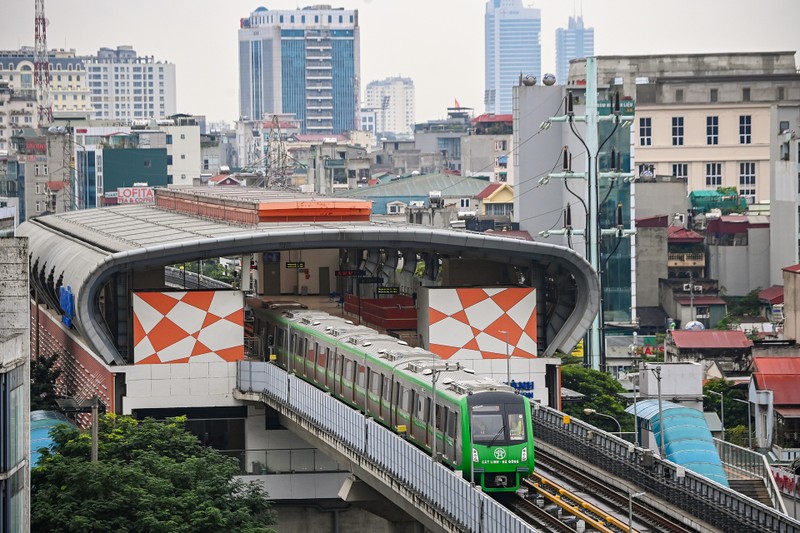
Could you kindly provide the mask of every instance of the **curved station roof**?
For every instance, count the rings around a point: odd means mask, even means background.
[[[69,287],[74,297],[73,324],[89,345],[109,363],[124,364],[124,360],[109,335],[97,306],[100,291],[113,275],[200,259],[239,255],[266,250],[353,248],[395,248],[442,254],[450,254],[510,264],[533,263],[542,268],[550,279],[574,285],[574,295],[567,311],[561,313],[559,326],[542,355],[552,355],[557,349],[570,350],[588,329],[599,305],[597,276],[590,265],[574,251],[564,247],[479,233],[438,229],[417,225],[370,221],[371,202],[344,198],[321,198],[293,193],[236,187],[155,189],[155,205],[134,204],[77,211],[31,219],[19,226],[18,235],[29,237],[29,246],[32,284],[58,309],[65,312],[58,298],[62,287]]]

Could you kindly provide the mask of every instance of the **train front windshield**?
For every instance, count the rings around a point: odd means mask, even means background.
[[[489,446],[511,445],[526,441],[527,437],[526,432],[524,403],[520,402],[513,403],[502,403],[490,405],[475,405],[471,407],[472,435],[473,443]]]

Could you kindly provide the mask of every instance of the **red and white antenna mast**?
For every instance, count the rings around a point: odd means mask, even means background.
[[[53,118],[52,109],[52,104],[50,98],[50,74],[46,32],[47,20],[45,17],[44,4],[44,0],[35,0],[35,42],[34,65],[34,82],[36,93],[38,116],[38,125],[41,127],[51,123]]]

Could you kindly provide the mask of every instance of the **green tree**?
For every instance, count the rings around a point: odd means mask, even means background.
[[[619,395],[624,389],[618,381],[609,374],[584,367],[580,364],[568,364],[561,365],[561,374],[562,386],[576,391],[585,395],[584,401],[564,404],[563,411],[573,417],[584,420],[601,429],[611,432],[618,431],[616,424],[608,418],[583,414],[584,409],[594,409],[599,413],[613,417],[619,422],[623,431],[633,431],[634,425],[633,416],[624,412],[626,405]]]
[[[742,446],[748,446],[747,433],[748,429],[749,405],[733,399],[747,400],[747,390],[736,388],[728,381],[721,379],[710,379],[703,386],[704,402],[704,410],[717,413],[721,417],[722,413],[721,404],[724,400],[724,420],[726,441]],[[713,393],[721,393],[721,397]]]
[[[31,510],[31,529],[37,531],[90,532],[195,532],[224,531],[254,533],[272,532],[267,526],[276,522],[262,486],[233,478],[239,474],[238,460],[224,456],[214,449],[201,446],[196,437],[184,429],[184,418],[175,418],[162,423],[151,419],[139,422],[131,417],[103,416],[99,422],[98,462],[90,462],[91,438],[90,433],[63,425],[51,430],[54,447],[43,454],[38,467],[32,469]]]
[[[56,367],[55,365],[60,355],[57,352],[50,355],[41,354],[37,357],[31,359],[31,384],[30,388],[31,398],[31,411],[40,410],[51,410],[56,408],[55,400],[57,396],[55,390],[56,381],[61,373],[61,369]]]

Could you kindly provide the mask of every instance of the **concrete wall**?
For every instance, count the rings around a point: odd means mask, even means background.
[[[652,182],[638,181],[635,184],[636,218],[639,219],[662,215],[668,215],[673,216],[677,213],[688,214],[687,184],[686,180],[675,180],[665,181],[663,176]]]
[[[667,258],[667,228],[651,228],[637,228],[636,242],[637,246],[636,265],[637,305],[645,307],[652,307],[659,306],[659,288],[658,279],[668,277]]]
[[[785,317],[784,326],[784,338],[791,339],[797,340],[800,332],[800,273],[785,271],[783,273],[784,297],[784,313]]]
[[[781,122],[789,122],[789,136],[781,138],[771,146],[770,158],[772,167],[772,186],[770,200],[770,285],[778,285],[782,283],[783,277],[781,269],[798,263],[798,237],[800,233],[797,210],[799,193],[797,177],[800,173],[800,113],[797,106],[773,106],[771,114],[772,132],[777,134]],[[781,158],[782,143],[784,145],[783,150],[788,150],[788,161]],[[795,131],[795,139],[791,138],[791,131]]]
[[[726,294],[732,296],[743,296],[759,287],[765,288],[770,286],[770,253],[770,230],[766,228],[750,228],[748,232],[748,246],[728,246],[712,245],[708,247],[708,277],[718,280],[720,288],[724,287]]]

